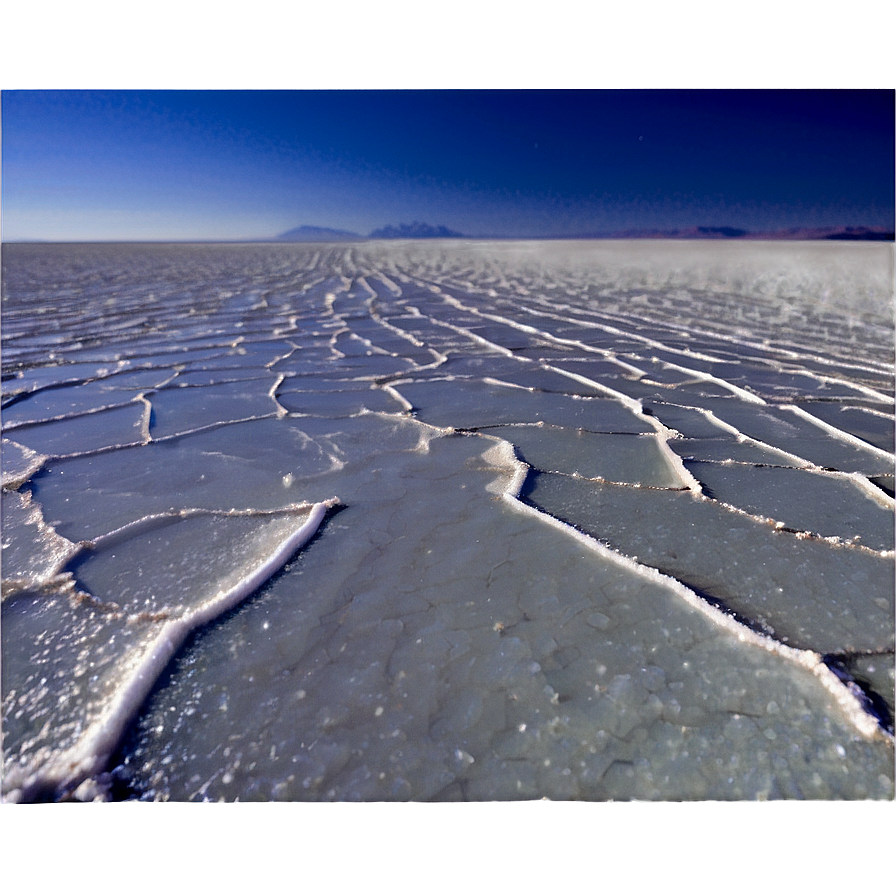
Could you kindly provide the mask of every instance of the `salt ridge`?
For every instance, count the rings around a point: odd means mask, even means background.
[[[157,636],[118,688],[114,698],[105,708],[100,716],[92,721],[74,746],[35,765],[7,767],[4,772],[5,801],[10,802],[30,801],[47,794],[59,795],[82,789],[82,797],[92,792],[87,779],[102,772],[124,733],[126,727],[167,665],[191,632],[231,609],[255,591],[287,562],[293,554],[316,534],[328,510],[339,503],[337,497],[309,506],[307,519],[289,536],[273,548],[268,558],[226,592],[220,592],[200,605],[189,610],[179,618],[165,622]]]
[[[870,714],[855,688],[832,672],[817,652],[791,647],[766,635],[760,634],[708,603],[678,580],[612,549],[570,525],[520,500],[519,496],[521,487],[529,468],[513,455],[513,474],[502,496],[520,512],[532,515],[542,522],[557,528],[589,549],[648,580],[667,587],[688,604],[698,610],[721,628],[731,632],[741,641],[776,654],[812,672],[832,695],[853,726],[865,737],[883,737],[892,742],[894,736],[883,731],[877,718]],[[508,452],[506,448],[502,453],[491,453],[490,459],[507,459]],[[509,452],[513,453],[512,446],[508,444]]]

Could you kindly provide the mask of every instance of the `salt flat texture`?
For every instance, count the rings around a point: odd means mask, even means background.
[[[2,716],[4,800],[144,800],[893,799],[894,791],[893,248],[881,244],[483,243],[443,241],[320,245],[10,245],[3,248],[3,488]]]

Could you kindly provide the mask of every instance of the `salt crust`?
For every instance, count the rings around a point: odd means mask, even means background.
[[[652,415],[644,414],[641,402],[588,377],[547,364],[541,364],[540,367],[586,385],[612,397],[635,415],[649,424],[661,436],[658,440],[662,453],[685,487],[697,494],[703,494],[700,484],[684,465],[680,457],[672,451],[668,444],[668,439],[672,435],[671,431]],[[445,296],[447,302],[467,312],[508,325],[544,339],[546,334],[532,327],[512,321],[497,315],[485,314],[463,304],[449,296]],[[451,326],[469,338],[487,345],[494,350],[516,358],[511,351],[462,328]],[[549,336],[550,340],[571,344],[588,351],[594,350],[575,340],[564,340],[557,337]]]
[[[739,350],[747,349],[766,352],[771,348],[767,342],[758,341],[746,332],[740,332],[735,335],[691,324],[683,326],[673,321],[668,320],[663,323],[666,328],[676,330],[687,337],[694,336],[708,337],[715,341],[720,341],[735,344]],[[889,375],[890,371],[886,366],[862,361],[849,364],[852,369],[868,373]],[[796,361],[805,359],[805,353],[778,346],[774,348],[774,354]],[[823,382],[849,386],[852,389],[856,384],[841,378],[816,373],[812,375]],[[581,314],[588,312],[565,303],[552,303],[553,308]],[[838,361],[813,355],[813,362],[825,366],[840,366]],[[562,317],[558,314],[545,311],[542,315],[565,321],[575,319]],[[589,326],[593,326],[593,321],[580,321]],[[603,317],[614,317],[608,313],[603,311]]]
[[[718,417],[712,410],[685,404],[680,406],[698,413],[705,417],[712,425],[735,436],[738,441],[758,447],[764,451],[773,452],[789,460],[794,466],[810,469],[817,469],[816,465],[804,458],[760,440],[742,433],[734,426]]]
[[[594,353],[595,349],[577,340],[572,340],[547,334],[536,328],[496,315],[484,313],[476,309],[464,305],[456,300],[446,296],[446,300],[460,309],[504,324],[537,336],[542,339],[547,338],[551,341],[576,347],[585,352]],[[697,379],[715,382],[744,400],[754,403],[765,403],[760,397],[737,386],[707,373],[671,363],[669,366],[692,375]],[[592,322],[579,321],[571,320],[586,326],[595,327],[613,335],[623,336],[642,342],[650,347],[667,350],[667,346],[651,338],[621,331],[617,328]],[[716,361],[719,359],[686,349],[680,352],[702,360]],[[606,351],[598,353],[606,355]]]
[[[53,528],[46,523],[41,506],[33,501],[31,492],[27,490],[22,493],[11,489],[5,497],[15,504],[18,511],[22,516],[20,525],[33,526],[39,531],[43,540],[43,549],[35,554],[32,561],[19,578],[12,578],[4,572],[2,595],[0,601],[5,602],[12,599],[23,590],[41,588],[53,582],[61,586],[71,578],[62,572],[65,566],[80,550],[80,546],[59,535]],[[4,519],[4,525],[8,525],[9,521]]]
[[[824,656],[862,652],[892,652],[892,573],[890,555],[835,537],[823,537],[781,526],[710,497],[693,501],[665,489],[654,500],[640,487],[595,489],[596,508],[565,503],[576,500],[577,483],[564,481],[564,476],[539,477],[525,493],[526,502],[561,519],[621,553],[680,580],[700,594],[707,583],[710,603],[721,597],[725,612],[742,613],[747,625],[792,646],[807,647]],[[744,541],[740,547],[721,539],[719,552],[691,542],[685,534],[695,522],[697,530],[729,532],[737,539],[759,535],[758,542]],[[737,571],[739,566],[742,575],[728,579],[728,593],[720,593],[712,577],[719,568]],[[656,524],[658,538],[646,542],[637,535]],[[842,609],[837,620],[832,612],[853,594],[856,600],[851,609]],[[805,571],[789,581],[781,579],[800,567]],[[863,577],[862,568],[867,568],[875,584]],[[641,530],[630,524],[636,519],[642,524]],[[650,518],[638,520],[642,509]]]
[[[828,423],[799,407],[795,405],[782,405],[780,409],[790,411],[815,426],[839,440],[873,454],[885,460],[892,466],[896,461],[896,455],[874,446],[863,440]],[[888,400],[886,396],[874,392],[875,396],[884,401]]]
[[[514,466],[515,472],[509,478],[509,485],[504,487],[508,490],[513,491],[512,497],[504,496],[507,501],[516,509],[520,509],[521,508],[531,516],[544,516],[537,513],[533,513],[531,508],[527,508],[518,501],[519,488],[525,475],[525,465],[521,465],[517,460]],[[351,286],[353,282],[345,278],[342,278],[342,287],[339,299],[347,298],[348,299],[353,299],[358,298],[359,290]],[[521,289],[513,289],[513,295],[508,298],[512,301],[515,300],[519,295],[525,293],[525,290]],[[770,348],[767,340],[763,343],[756,343],[757,346],[761,347],[766,351],[771,351],[776,350],[774,346]],[[561,524],[557,527],[569,534],[569,530],[574,533],[577,531],[573,528]],[[89,786],[83,790],[79,790],[78,795],[82,797],[88,796]],[[630,328],[628,331],[617,331],[631,338],[633,335]],[[294,315],[292,318],[292,326],[295,327],[300,325],[295,323],[298,319],[298,316]],[[618,563],[619,561],[619,557],[610,552],[612,561]],[[336,298],[335,294],[334,296],[330,297],[330,310],[333,311],[333,302]],[[601,623],[603,619],[599,618],[602,614],[594,614],[596,622]],[[493,462],[499,462],[502,458],[500,454],[493,457]],[[509,288],[509,285],[501,274],[502,285]],[[820,363],[834,363],[826,359],[818,359]],[[638,569],[637,575],[641,575],[640,567],[636,563],[635,565]],[[312,289],[307,292],[310,295],[315,293],[315,289]],[[494,290],[489,291],[492,296],[497,296]],[[515,459],[512,448],[510,450],[510,456]],[[658,577],[663,580],[664,584],[667,577],[663,576]],[[420,313],[415,309],[412,309],[419,317]],[[689,333],[694,332],[694,330],[690,329],[685,331]],[[668,345],[662,348],[674,351],[674,349],[668,349]],[[719,338],[719,334],[713,334],[715,338]],[[619,768],[617,767],[613,772],[618,772]],[[682,353],[686,355],[690,352],[686,351]],[[696,357],[697,353],[689,353]],[[502,466],[507,467],[506,461]],[[782,349],[780,351],[786,353],[786,350]],[[235,341],[239,342],[242,337],[241,337]],[[496,282],[495,280],[491,280],[488,282]],[[357,280],[353,283],[358,284]],[[364,285],[366,286],[366,281],[364,281]],[[505,462],[507,459],[505,456],[504,458]],[[702,612],[704,608],[700,607]],[[349,290],[351,290],[351,294],[349,294]],[[522,475],[518,474],[522,471]],[[838,755],[842,755],[842,753],[838,753]],[[649,578],[656,578],[652,576]],[[580,541],[583,539],[577,539]]]
[[[4,438],[3,443],[6,448],[20,455],[12,463],[6,462],[0,476],[2,488],[15,490],[30,479],[43,465],[48,458],[44,455],[34,451],[26,446],[20,444],[11,439]]]
[[[512,476],[502,495],[514,508],[562,531],[602,557],[647,580],[667,588],[722,628],[737,636],[739,640],[778,655],[812,672],[833,696],[851,724],[866,738],[882,737],[891,741],[894,737],[883,732],[876,719],[866,712],[858,696],[849,688],[825,665],[821,656],[813,651],[788,646],[772,638],[754,631],[705,601],[679,581],[617,552],[571,526],[519,500],[519,493],[529,467],[517,459],[510,444],[505,442],[506,448],[492,447],[483,456],[493,462],[510,462],[513,469]]]
[[[340,503],[336,497],[306,507],[308,516],[295,531],[274,547],[268,558],[227,591],[222,591],[178,618],[164,623],[159,633],[118,689],[115,697],[100,716],[90,724],[76,745],[44,763],[9,769],[4,776],[5,802],[29,801],[43,792],[65,793],[84,785],[85,780],[102,771],[120,740],[129,722],[168,663],[192,631],[231,609],[252,593],[286,563],[293,554],[315,535],[329,509]],[[124,527],[103,537],[112,539],[131,527]],[[185,515],[197,514],[203,511],[186,511]]]

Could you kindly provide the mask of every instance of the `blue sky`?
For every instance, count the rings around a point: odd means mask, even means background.
[[[732,226],[750,230],[845,225],[894,226],[894,91],[658,90],[520,91],[441,90],[342,91],[11,91],[2,93],[3,240],[259,239],[305,224],[367,232],[382,225],[421,220],[477,236],[545,237],[633,228]]]

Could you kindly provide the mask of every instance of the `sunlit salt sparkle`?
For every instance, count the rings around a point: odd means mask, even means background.
[[[892,264],[892,247],[715,245],[405,243],[339,247],[13,247],[4,280],[4,498],[33,508],[3,549],[21,558],[15,580],[3,580],[4,726],[7,768],[30,769],[28,786],[4,780],[5,797],[106,798],[113,792],[145,799],[686,799],[892,797],[892,587],[892,535],[875,515],[892,511],[893,454],[881,439],[892,419],[892,321],[880,271]],[[214,622],[184,648],[185,631],[167,643],[134,640],[126,626],[160,625],[190,604],[202,545],[181,535],[164,554],[165,527],[210,513],[234,520],[332,504],[334,494],[344,508],[313,528],[294,562],[248,568],[235,613],[220,615],[224,585],[212,599]],[[669,534],[675,521],[604,531],[587,508],[588,487],[650,501],[674,497],[714,513],[682,513],[681,525],[714,524]],[[780,511],[740,506],[754,463],[789,472],[761,483],[828,485],[856,513],[848,523],[788,492],[773,496]],[[103,662],[140,669],[140,655],[160,657],[136,690],[127,682],[92,702],[54,681],[76,680],[91,638],[103,640]],[[105,432],[64,409],[41,417],[41,406],[133,411],[133,422]],[[740,570],[737,559],[780,551],[817,569]],[[122,565],[102,566],[123,538],[134,557],[164,557],[157,567],[135,562],[133,588]],[[799,631],[824,634],[824,651],[791,631],[790,605],[819,616]],[[822,571],[838,587],[825,602],[805,591]],[[58,331],[35,330],[33,303],[51,307]],[[99,748],[70,735],[76,725],[91,733],[115,717]],[[89,590],[79,578],[78,550],[93,551]],[[788,298],[775,295],[768,269],[788,272]],[[140,702],[150,694],[127,734],[122,706]],[[152,612],[125,606],[130,592],[147,596]],[[700,555],[701,574],[674,558]],[[626,461],[595,464],[594,449]],[[43,550],[52,538],[67,549],[59,555]],[[149,691],[171,656],[164,686]],[[47,339],[60,365],[46,368]],[[816,269],[827,271],[821,306]],[[49,674],[30,675],[29,655]],[[33,623],[38,607],[55,628]]]
[[[336,504],[336,498],[328,502],[315,504],[308,509],[307,517],[288,538],[271,548],[269,556],[228,591],[218,591],[211,598],[163,624],[157,636],[130,672],[123,677],[115,694],[99,717],[93,720],[74,746],[59,754],[49,757],[36,767],[26,765],[7,767],[3,780],[8,800],[28,799],[32,794],[55,790],[65,790],[100,772],[120,739],[125,726],[143,701],[161,672],[192,631],[227,611],[253,592],[266,580],[305,542],[315,533],[328,509]]]

